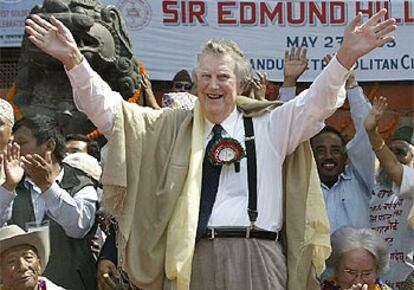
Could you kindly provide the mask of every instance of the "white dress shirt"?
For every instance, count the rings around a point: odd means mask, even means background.
[[[309,139],[324,127],[324,120],[343,104],[345,97],[344,83],[349,73],[335,58],[320,75],[309,89],[303,92],[296,98],[271,112],[253,119],[256,139],[255,143],[257,155],[258,218],[256,225],[264,230],[278,231],[281,227],[283,222],[282,167],[285,157],[293,152],[299,143]],[[106,137],[110,139],[118,104],[123,100],[119,93],[112,91],[108,85],[90,67],[85,59],[81,64],[67,71],[73,90],[74,101],[80,111],[84,112]],[[221,172],[217,196],[209,222],[209,226],[229,226],[250,225],[247,213],[247,182],[246,159],[242,159],[240,172],[236,173],[233,166],[224,166]],[[244,130],[242,114],[235,109],[222,124],[225,134],[238,140],[244,147]],[[206,122],[206,135],[205,144],[207,144],[213,124]],[[142,107],[138,110],[149,110],[151,109]]]
[[[26,177],[23,185],[30,190],[35,218],[33,222],[40,223],[43,219],[46,213],[61,226],[69,237],[76,238],[81,238],[85,236],[93,226],[95,220],[96,204],[98,197],[96,190],[93,186],[85,186],[72,196],[57,184],[62,181],[64,173],[63,167],[51,187],[43,193],[33,182],[30,178]],[[14,198],[18,195],[14,192],[10,192],[0,185],[0,225],[4,225],[12,216],[12,210]]]

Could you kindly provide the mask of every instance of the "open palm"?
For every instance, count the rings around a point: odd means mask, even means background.
[[[383,9],[371,17],[368,21],[361,25],[362,15],[360,12],[346,27],[344,33],[343,43],[338,51],[337,56],[340,61],[346,68],[350,69],[357,59],[367,54],[374,49],[394,40],[393,36],[388,34],[396,29],[395,23],[397,21],[393,18],[382,21],[380,20],[386,15],[386,9]]]
[[[8,190],[13,190],[21,180],[24,174],[24,170],[21,165],[20,158],[20,148],[18,144],[14,143],[15,144],[8,144],[6,153],[4,157],[4,171],[6,179],[5,183]]]
[[[364,122],[364,125],[367,131],[369,131],[375,129],[378,125],[378,123],[380,119],[384,113],[388,105],[387,103],[387,99],[386,98],[381,96],[382,97],[376,98],[374,99],[372,107],[366,118]]]
[[[77,45],[69,29],[64,26],[59,20],[52,16],[49,22],[43,19],[34,13],[30,18],[26,20],[26,31],[29,35],[29,39],[41,50],[64,63],[64,61],[68,56],[70,54],[78,50]]]

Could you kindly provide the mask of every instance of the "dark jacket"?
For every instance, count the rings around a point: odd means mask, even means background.
[[[49,261],[43,275],[58,285],[63,287],[68,290],[96,290],[96,272],[95,261],[91,251],[90,242],[96,231],[96,223],[85,237],[80,239],[71,238],[66,235],[64,229],[55,221],[45,213],[44,220],[49,220],[50,238],[51,251]],[[23,228],[26,228],[26,222],[35,221],[35,217],[33,207],[30,191],[21,182],[16,189],[17,195],[13,203],[12,216],[10,224],[16,224]],[[85,186],[93,185],[92,180],[79,170],[64,164],[64,176],[60,183],[60,187],[66,190],[72,197]]]

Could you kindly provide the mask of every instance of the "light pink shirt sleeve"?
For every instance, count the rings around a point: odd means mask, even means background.
[[[344,86],[345,82],[350,72],[339,63],[335,57],[329,64],[319,75],[308,89],[302,92],[295,98],[276,109],[271,112],[270,128],[272,143],[276,145],[275,150],[282,156],[291,154],[300,143],[310,138],[319,132],[324,126],[324,120],[333,114],[337,108],[341,107],[345,100],[346,94]]]
[[[112,90],[109,86],[90,66],[85,58],[81,63],[70,70],[66,72],[69,78],[72,88],[74,102],[79,110],[87,115],[92,122],[104,135],[109,140],[111,133],[114,123],[117,107],[123,100],[119,93]]]

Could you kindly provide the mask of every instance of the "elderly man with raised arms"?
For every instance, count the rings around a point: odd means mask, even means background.
[[[70,79],[76,104],[109,139],[109,154],[103,180],[105,188],[104,205],[118,220],[118,265],[127,272],[132,283],[142,289],[318,289],[319,285],[315,278],[315,268],[319,273],[329,252],[329,233],[316,171],[307,140],[324,127],[323,121],[344,102],[344,83],[352,66],[358,58],[394,39],[388,34],[395,29],[395,19],[380,21],[387,11],[382,10],[360,27],[361,14],[351,21],[345,30],[343,42],[336,56],[308,90],[286,104],[263,102],[238,97],[251,70],[250,65],[237,45],[230,41],[208,41],[198,56],[194,71],[198,97],[194,110],[152,110],[124,102],[118,93],[112,91],[91,68],[79,50],[69,30],[59,21],[52,17],[49,22],[34,15],[27,20],[26,31],[30,34],[29,39],[38,47],[63,63]],[[281,240],[287,240],[285,254],[279,239],[283,223],[286,229]],[[248,158],[241,158],[246,147]]]

